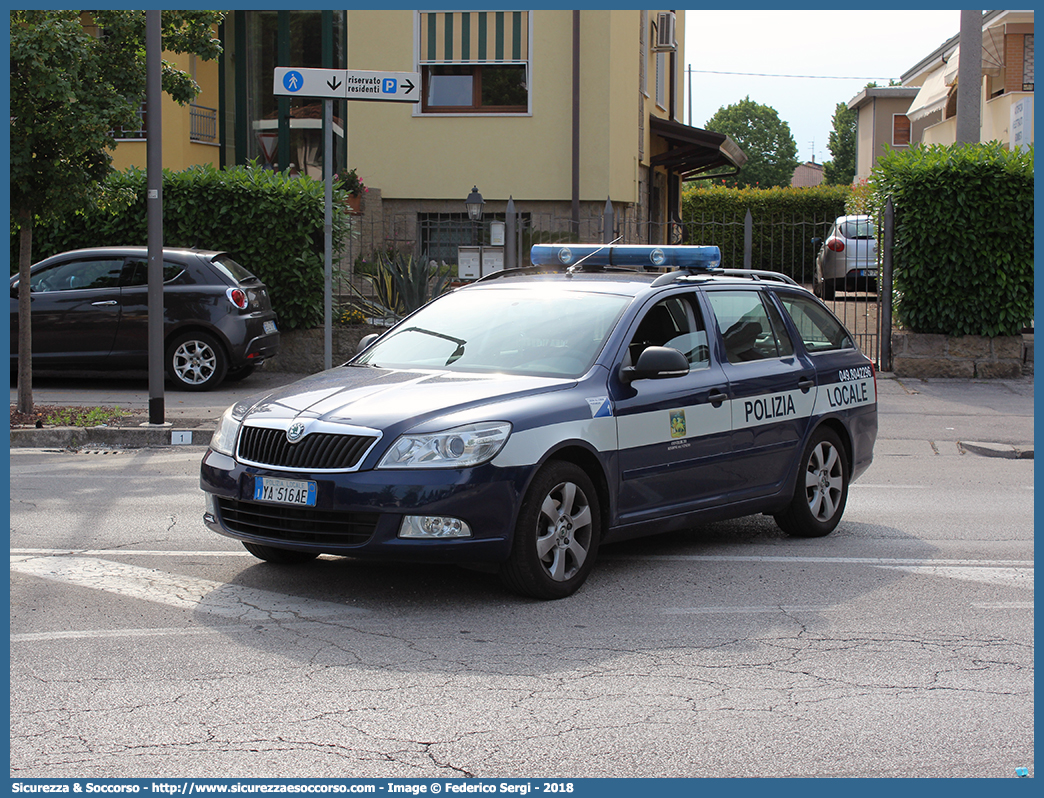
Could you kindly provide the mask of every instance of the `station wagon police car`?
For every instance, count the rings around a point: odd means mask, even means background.
[[[871,464],[877,429],[875,369],[837,318],[812,294],[778,273],[721,270],[718,247],[537,245],[531,253],[532,267],[501,271],[440,297],[370,341],[349,362],[227,409],[200,467],[206,499],[205,523],[213,531],[239,539],[257,558],[278,563],[304,562],[322,554],[494,565],[510,590],[545,600],[570,596],[587,579],[602,544],[720,519],[767,512],[791,536],[814,537],[830,534],[842,517],[850,484]]]

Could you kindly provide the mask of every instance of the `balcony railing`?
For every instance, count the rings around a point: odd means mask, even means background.
[[[137,112],[138,121],[137,129],[121,128],[113,129],[110,133],[114,138],[122,140],[145,140],[147,137],[147,119],[144,102],[142,103]]]
[[[217,144],[217,110],[215,109],[193,104],[190,108],[190,140],[194,142]]]

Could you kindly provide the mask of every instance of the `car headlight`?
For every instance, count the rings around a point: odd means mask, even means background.
[[[242,420],[234,415],[235,405],[228,408],[222,416],[212,437],[210,444],[210,448],[215,451],[230,456],[234,456],[236,441]]]
[[[490,422],[488,423],[467,425],[434,433],[406,434],[397,439],[378,464],[377,468],[461,468],[479,465],[495,457],[506,443],[511,431],[510,422]]]

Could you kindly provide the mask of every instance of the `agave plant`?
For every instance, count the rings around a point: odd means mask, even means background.
[[[355,287],[351,288],[376,316],[399,318],[411,313],[445,291],[451,276],[450,272],[440,271],[434,261],[429,261],[426,255],[416,258],[411,254],[392,252],[378,254],[373,273],[361,275],[370,283],[374,297],[363,296]]]

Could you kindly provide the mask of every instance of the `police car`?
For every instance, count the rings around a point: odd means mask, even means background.
[[[875,368],[840,322],[814,295],[778,273],[721,270],[718,247],[539,245],[530,254],[534,266],[499,272],[442,296],[370,341],[346,364],[230,407],[223,416],[201,465],[201,485],[206,494],[205,525],[240,541],[256,557],[275,563],[301,563],[323,554],[416,561],[493,564],[510,590],[541,599],[565,598],[583,585],[603,544],[720,519],[767,512],[790,535],[813,538],[831,533],[842,517],[850,484],[871,464],[877,429]]]

